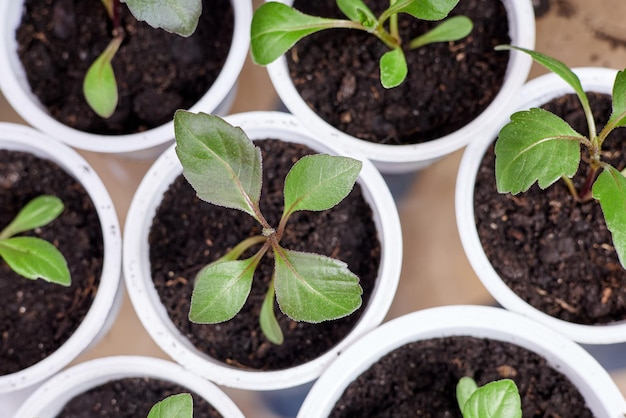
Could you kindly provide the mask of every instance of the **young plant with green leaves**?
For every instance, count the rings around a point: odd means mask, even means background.
[[[477,383],[471,377],[462,377],[459,381],[456,388],[456,396],[459,407],[464,418],[522,418],[521,400],[517,386],[511,379],[504,379],[488,383],[484,386],[478,387]]]
[[[105,0],[101,0],[112,23],[112,33],[113,37],[106,48],[96,59],[88,69],[83,82],[83,93],[87,102],[94,112],[103,118],[109,118],[114,112],[118,103],[118,88],[113,68],[111,63],[124,39],[124,31],[121,25],[120,16],[120,0]],[[202,9],[202,0],[122,0],[137,20],[144,21],[154,28],[160,28],[187,37],[195,32]]]
[[[13,220],[5,228],[0,231],[0,256],[14,272],[26,278],[33,280],[40,278],[47,281],[65,286],[69,286],[71,282],[69,270],[65,258],[55,246],[49,242],[40,238],[28,236],[16,236],[17,234],[45,226],[54,220],[63,212],[64,206],[61,200],[54,196],[43,195],[33,199],[24,206]]]
[[[318,154],[306,156],[296,162],[284,180],[284,208],[278,227],[270,226],[259,208],[262,180],[262,165],[260,149],[256,147],[241,129],[232,126],[216,116],[177,111],[174,120],[177,154],[183,167],[183,174],[195,190],[199,198],[213,204],[243,211],[255,219],[262,227],[262,234],[245,239],[220,259],[201,269],[196,278],[189,317],[193,323],[219,323],[233,318],[242,308],[250,292],[254,272],[260,260],[269,251],[273,251],[275,268],[260,314],[260,328],[269,340],[277,344],[283,343],[283,335],[274,313],[274,299],[285,314],[294,320],[315,323],[347,316],[360,307],[362,290],[357,276],[352,273],[344,262],[317,254],[289,250],[279,244],[291,215],[299,211],[322,211],[334,207],[351,192],[363,164],[351,158]],[[239,259],[245,251],[256,246],[261,246],[251,257]]]
[[[496,160],[496,180],[498,192],[515,194],[526,191],[536,182],[543,190],[560,179],[565,182],[575,201],[583,202],[595,199],[600,203],[608,229],[612,235],[613,243],[621,264],[626,268],[626,178],[623,171],[602,160],[602,147],[609,134],[617,128],[626,126],[626,71],[617,72],[612,93],[612,114],[603,129],[598,133],[587,96],[578,77],[564,63],[535,51],[509,46],[501,46],[496,49],[516,49],[531,55],[535,61],[557,74],[573,88],[581,103],[587,122],[589,135],[585,136],[577,132],[563,119],[545,110],[537,108],[518,112],[511,116],[511,122],[504,126],[500,132],[495,146]],[[581,148],[587,149],[589,164],[586,176],[580,189],[575,188],[572,178],[578,170],[581,159]]]
[[[188,393],[181,393],[183,394],[172,395],[155,404],[150,410],[147,418],[193,418],[193,401],[192,396]]]
[[[454,41],[464,38],[471,32],[473,25],[470,19],[464,16],[457,16],[445,19],[460,0],[389,0],[389,6],[377,17],[362,0],[337,0],[337,5],[348,19],[331,19],[304,14],[282,3],[274,2],[265,3],[254,12],[251,28],[251,52],[253,61],[263,66],[272,62],[289,50],[299,40],[309,35],[326,29],[343,28],[360,30],[373,34],[390,49],[379,60],[381,84],[386,88],[392,88],[401,84],[406,77],[408,70],[403,46],[412,50],[431,43]],[[444,20],[433,29],[411,40],[405,46],[399,34],[398,16],[402,12],[420,20],[437,21]]]

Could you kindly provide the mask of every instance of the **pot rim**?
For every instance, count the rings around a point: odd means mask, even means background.
[[[369,161],[364,160],[359,180],[365,197],[372,209],[382,248],[379,278],[367,307],[358,323],[345,339],[330,350],[316,359],[290,369],[271,371],[258,371],[244,370],[225,365],[200,352],[179,332],[169,319],[152,284],[149,264],[147,238],[150,225],[156,209],[166,189],[182,170],[172,145],[157,161],[146,174],[133,199],[126,219],[124,245],[124,274],[129,294],[136,312],[150,335],[165,352],[185,367],[221,385],[253,390],[273,390],[296,386],[314,380],[339,353],[359,336],[381,323],[392,302],[399,279],[402,259],[402,244],[399,217],[393,198],[380,174]],[[278,112],[248,112],[225,118],[232,124],[242,127],[253,140],[272,137],[306,143],[317,150],[346,155],[325,144],[319,144],[297,121],[292,115]]]
[[[549,315],[530,305],[510,289],[500,278],[489,261],[484,251],[477,232],[474,219],[473,193],[477,170],[484,154],[496,137],[499,129],[507,122],[503,122],[493,135],[482,137],[471,143],[464,152],[458,172],[455,196],[456,216],[459,233],[464,250],[474,270],[483,284],[494,298],[507,309],[520,313],[557,330],[577,342],[593,344],[608,344],[626,341],[626,320],[606,324],[590,325],[577,324],[559,319]],[[537,107],[556,97],[574,92],[572,88],[553,72],[532,80],[522,89],[514,111]],[[572,69],[580,79],[585,90],[611,94],[613,82],[617,70],[603,68],[585,67]]]
[[[119,135],[104,135],[85,132],[70,127],[53,118],[32,92],[24,70],[17,54],[18,45],[14,35],[21,19],[23,1],[0,2],[0,16],[3,24],[0,24],[0,75],[0,88],[8,101],[24,120],[37,129],[75,148],[90,151],[108,153],[129,153],[130,156],[143,157],[145,153],[139,151],[152,150],[151,156],[173,141],[174,133],[172,121],[143,132]],[[231,0],[235,19],[231,47],[222,70],[209,90],[191,107],[191,111],[201,111],[226,114],[232,105],[236,83],[246,58],[250,41],[249,29],[252,13],[251,0]]]

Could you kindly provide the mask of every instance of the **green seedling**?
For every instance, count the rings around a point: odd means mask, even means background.
[[[0,232],[0,256],[14,272],[26,278],[33,280],[40,278],[47,281],[65,286],[69,286],[71,282],[70,275],[66,260],[57,248],[51,243],[40,238],[25,236],[14,236],[17,234],[44,226],[56,219],[62,212],[64,208],[63,203],[55,196],[43,195],[33,199],[23,207],[11,223]]]
[[[150,410],[147,418],[193,418],[193,401],[192,396],[188,393],[181,393],[183,394],[172,395],[155,404]]]
[[[174,120],[177,154],[183,167],[183,174],[195,190],[199,198],[213,204],[242,211],[253,217],[262,226],[262,235],[247,238],[220,259],[201,269],[196,278],[189,317],[193,323],[219,323],[233,318],[242,308],[250,292],[255,269],[265,253],[272,250],[275,260],[275,270],[260,315],[260,328],[269,340],[277,344],[283,343],[283,336],[274,313],[274,298],[285,314],[294,320],[315,323],[347,316],[360,307],[362,290],[357,276],[350,272],[345,263],[322,255],[289,250],[279,244],[289,217],[297,211],[322,211],[334,207],[351,192],[363,163],[350,158],[325,155],[306,156],[296,162],[286,177],[284,187],[284,210],[277,229],[269,225],[259,208],[262,178],[261,152],[244,133],[216,116],[177,111]],[[240,260],[242,253],[255,246],[261,246],[253,256]]]
[[[456,388],[456,396],[459,407],[464,418],[522,418],[521,400],[517,386],[511,379],[504,379],[488,383],[482,387],[478,387],[477,383],[470,377],[462,377],[459,381]]]
[[[124,39],[124,32],[120,20],[120,0],[101,0],[112,23],[112,32],[113,38],[105,49],[96,59],[88,69],[83,82],[83,93],[88,104],[96,114],[103,118],[109,118],[114,112],[118,103],[118,88],[113,68],[111,63]],[[122,0],[128,7],[137,20],[144,21],[153,27],[163,29],[186,37],[191,35],[195,31],[202,8],[201,0],[161,0],[156,2],[152,0]]]
[[[408,41],[408,48],[412,50],[431,43],[454,41],[464,38],[471,32],[473,25],[470,19],[464,16],[458,16],[445,19],[460,0],[389,0],[389,7],[377,17],[362,0],[337,0],[337,5],[348,19],[331,19],[304,14],[284,4],[276,2],[265,3],[254,12],[251,28],[251,52],[253,61],[263,66],[272,62],[289,50],[299,40],[309,35],[326,29],[343,28],[361,30],[372,34],[382,41],[389,49],[379,60],[381,84],[386,88],[396,87],[404,81],[408,72],[403,46],[398,30],[398,13],[404,13],[421,20],[436,21],[444,20],[440,24],[428,32]]]
[[[573,88],[581,103],[587,122],[589,133],[587,137],[577,132],[563,119],[547,111],[538,108],[517,112],[511,116],[511,122],[504,126],[500,132],[495,146],[496,160],[496,183],[499,192],[516,194],[528,190],[536,181],[543,190],[560,179],[565,182],[575,201],[582,202],[595,199],[600,203],[608,229],[611,233],[614,246],[622,266],[626,267],[626,179],[623,172],[602,160],[602,147],[606,138],[615,129],[626,125],[626,71],[617,72],[612,93],[613,108],[609,121],[598,134],[588,98],[579,79],[564,63],[535,51],[509,46],[501,46],[496,49],[517,49],[530,55],[534,60],[559,76]],[[579,168],[582,147],[587,150],[589,157],[587,176],[580,189],[576,189],[571,179]]]

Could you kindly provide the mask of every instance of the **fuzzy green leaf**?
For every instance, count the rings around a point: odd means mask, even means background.
[[[456,389],[456,397],[458,405],[460,410],[463,410],[463,407],[471,396],[478,388],[475,380],[466,376],[461,378],[457,384]]]
[[[360,161],[345,157],[318,154],[303,157],[295,164],[286,176],[284,188],[284,194],[285,204],[283,218],[290,215],[294,212],[303,210],[320,211],[332,208],[344,199],[353,188],[362,166]]]
[[[373,12],[367,6],[362,0],[337,0],[337,5],[344,14],[351,20],[361,23],[366,29],[371,30],[377,25],[377,19]]]
[[[388,14],[404,12],[402,13],[407,13],[419,19],[434,21],[441,20],[447,16],[457,4],[459,0],[398,0],[395,4],[391,6]]]
[[[192,396],[188,393],[181,393],[183,394],[172,395],[155,404],[150,410],[147,418],[193,418],[193,401]]]
[[[233,318],[242,308],[250,292],[254,272],[259,261],[259,257],[253,257],[245,260],[223,261],[207,265],[197,274],[194,289],[192,294],[189,318],[193,323],[210,324],[223,322]]]
[[[462,409],[463,418],[522,418],[521,401],[517,387],[513,381],[508,379],[504,379],[497,381],[491,382],[477,389],[465,403]]]
[[[473,24],[471,20],[465,16],[456,16],[445,20],[431,30],[410,41],[410,48],[414,49],[432,43],[454,41],[464,38],[470,34],[473,28]]]
[[[66,286],[71,285],[70,273],[65,259],[58,249],[50,243],[40,238],[21,236],[0,240],[0,255],[14,272],[26,278],[33,280],[40,278],[46,281]]]
[[[49,195],[41,195],[28,202],[20,211],[10,224],[3,229],[0,233],[0,239],[5,239],[21,232],[28,231],[46,225],[54,220],[63,212],[64,206],[62,201],[57,197]]]
[[[357,276],[350,272],[345,263],[322,255],[293,251],[279,247],[274,249],[275,261],[275,282],[276,296],[281,310],[288,316],[294,320],[315,323],[344,317],[350,314],[360,307],[362,290]]]
[[[606,221],[607,227],[611,232],[614,246],[618,255],[621,264],[626,268],[626,177],[613,167],[607,166],[594,183],[592,191],[593,197],[599,201]]]
[[[380,68],[380,80],[383,87],[388,89],[391,88],[396,87],[404,81],[408,72],[408,69],[404,53],[401,48],[395,48],[383,54],[379,62]]]
[[[284,342],[284,336],[275,315],[274,308],[275,292],[273,280],[272,281],[266,294],[260,312],[260,327],[263,333],[272,343],[280,345]]]
[[[517,112],[511,116],[511,122],[503,127],[496,142],[495,150],[496,156],[496,179],[498,191],[502,193],[509,192],[515,194],[527,190],[536,180],[541,188],[547,187],[563,176],[572,177],[577,170],[580,160],[580,141],[584,138],[572,129],[565,121],[550,112],[536,108],[525,111]]]
[[[261,5],[254,13],[251,25],[251,55],[254,62],[260,65],[266,65],[274,61],[286,52],[299,40],[315,32],[335,26],[338,20],[329,19],[306,15],[284,4],[276,2],[269,2]]]
[[[113,114],[117,106],[118,100],[118,90],[114,72],[111,62],[122,42],[122,37],[114,37],[105,50],[90,66],[85,76],[83,83],[83,93],[87,102],[94,112],[103,118],[108,118]]]
[[[614,125],[617,127],[626,126],[626,70],[618,72],[615,79],[612,95],[613,105],[613,109],[612,114],[607,125]]]
[[[232,126],[219,117],[202,113],[196,114],[180,110],[175,113],[174,122],[177,154],[183,167],[183,174],[195,190],[199,198],[216,205],[242,210],[257,219],[255,212],[260,196],[262,180],[260,150],[255,146],[241,129]]]
[[[144,21],[151,26],[155,28],[160,28],[177,34],[186,37],[190,36],[196,30],[199,19],[202,12],[202,1],[200,0],[123,0],[121,1],[126,3],[129,9],[135,18],[140,21]]]

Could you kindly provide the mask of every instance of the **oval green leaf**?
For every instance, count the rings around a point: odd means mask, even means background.
[[[626,70],[622,70],[617,73],[614,84],[612,93],[613,107],[612,114],[607,125],[613,125],[616,127],[626,126]]]
[[[390,7],[390,13],[407,13],[419,19],[434,21],[440,20],[448,16],[448,15],[457,4],[459,0],[398,0],[395,4]]]
[[[463,418],[522,418],[521,399],[517,387],[513,381],[508,379],[504,379],[495,382],[491,382],[477,389],[469,398],[462,409]]]
[[[260,312],[260,328],[268,340],[275,344],[279,345],[284,342],[284,336],[275,315],[274,306],[275,294],[274,283],[272,281],[266,294]]]
[[[626,177],[613,167],[607,166],[594,183],[592,191],[593,197],[599,201],[604,215],[607,226],[612,235],[613,244],[623,267],[626,268]]]
[[[187,37],[195,32],[202,10],[202,1],[200,0],[123,0],[121,1],[126,3],[129,9],[135,18],[140,21],[144,21],[151,26],[155,28],[159,28]]]
[[[114,72],[111,61],[122,43],[122,37],[114,37],[105,50],[90,66],[85,76],[83,84],[83,93],[87,102],[94,112],[103,118],[108,118],[113,114],[117,106],[118,100],[118,90]]]
[[[461,378],[457,384],[456,389],[456,394],[457,402],[461,411],[462,411],[464,406],[467,401],[471,396],[478,388],[475,380],[466,376]]]
[[[193,401],[192,396],[188,393],[181,393],[183,394],[172,395],[155,404],[150,410],[147,418],[193,418]]]
[[[199,198],[213,204],[244,211],[257,219],[255,210],[258,206],[262,182],[261,153],[241,129],[234,127],[219,117],[202,113],[196,114],[180,110],[175,113],[174,122],[177,155],[183,167],[183,174],[195,190]]]
[[[467,16],[456,16],[445,20],[431,30],[420,36],[410,41],[410,48],[413,49],[429,44],[439,42],[446,42],[459,40],[464,38],[470,34],[473,28],[473,23]]]
[[[404,53],[401,48],[397,47],[387,52],[381,57],[379,64],[380,68],[380,80],[383,87],[388,89],[391,88],[396,87],[404,81],[408,72],[408,69]]]
[[[361,299],[362,289],[359,283],[359,278],[348,269],[346,264],[338,260],[315,254],[292,251],[279,247],[274,249],[275,259],[275,285],[277,301],[282,311],[293,320],[315,323],[341,318],[351,314],[361,306]]]
[[[46,281],[66,286],[70,286],[71,282],[69,269],[66,260],[59,250],[52,244],[42,239],[34,237],[14,237],[9,239],[0,240],[0,255],[14,272],[26,278],[33,280],[40,278]]]
[[[47,195],[41,195],[28,202],[20,211],[10,224],[0,232],[0,239],[4,239],[19,233],[37,228],[46,225],[54,220],[63,212],[64,208],[63,202],[55,196]]]
[[[527,111],[517,112],[511,116],[511,122],[503,127],[499,134],[495,147],[496,159],[496,180],[498,191],[502,193],[509,192],[515,194],[528,190],[536,180],[541,188],[547,187],[563,176],[571,177],[576,173],[580,160],[580,141],[584,138],[570,127],[565,121],[550,112],[538,108],[534,108]]]

